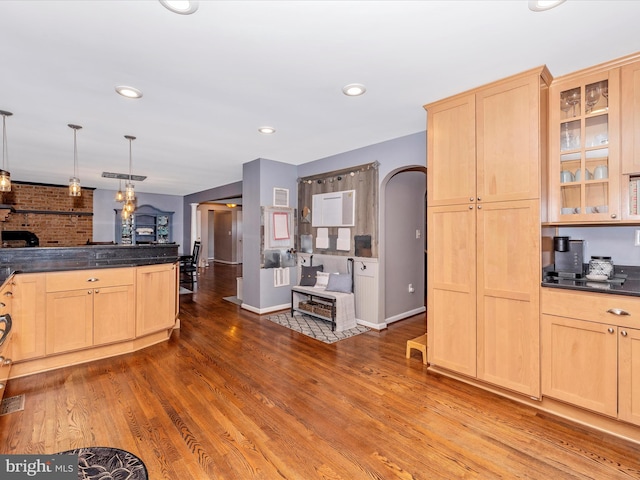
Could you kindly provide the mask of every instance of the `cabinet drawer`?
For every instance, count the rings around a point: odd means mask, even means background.
[[[586,320],[632,328],[640,328],[640,297],[594,293],[542,287],[541,298],[541,309],[542,313],[556,316]]]
[[[99,288],[111,286],[126,285],[134,284],[135,272],[135,268],[105,268],[105,269],[56,272],[46,273],[46,291],[51,292],[66,291],[87,288]]]

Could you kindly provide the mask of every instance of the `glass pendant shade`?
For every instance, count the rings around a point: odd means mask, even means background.
[[[71,177],[69,180],[69,196],[76,197],[82,196],[81,195],[81,187],[79,178],[75,177]]]
[[[136,139],[136,137],[129,135],[125,135],[125,137],[129,142],[129,177],[128,181],[125,185],[125,204],[122,211],[127,210],[129,214],[133,213],[135,209],[135,194],[134,185],[131,180],[132,176],[132,141]]]
[[[131,201],[131,202],[135,201],[135,193],[134,184],[130,183],[126,183],[128,184],[125,184],[125,190],[124,197],[125,201]]]
[[[71,129],[73,129],[74,135],[74,172],[73,176],[69,179],[69,196],[76,197],[81,196],[81,191],[80,180],[78,177],[78,167],[77,144],[77,131],[83,127],[78,125],[68,124]]]
[[[8,147],[6,131],[6,116],[12,116],[12,112],[4,111],[0,110],[0,114],[3,118],[3,139],[2,162],[2,168],[0,171],[0,192],[11,192],[11,183],[10,172],[7,170],[8,166]]]
[[[130,214],[135,210],[135,205],[132,200],[127,200],[125,204],[124,205],[123,210],[124,210]]]
[[[123,192],[121,186],[122,183],[120,179],[119,182],[119,187],[117,192],[116,193],[115,197],[115,201],[121,203],[125,201],[124,193]]]
[[[127,220],[130,216],[130,212],[125,208],[123,206],[123,209],[121,211],[121,217],[123,220]]]
[[[10,172],[4,170],[0,170],[0,192],[10,192],[11,190],[11,185]]]

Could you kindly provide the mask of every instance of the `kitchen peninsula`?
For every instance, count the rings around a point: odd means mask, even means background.
[[[173,329],[178,327],[178,246],[174,244],[153,245],[92,245],[72,247],[16,248],[0,249],[1,278],[4,283],[3,290],[13,321],[13,329],[11,341],[13,363],[9,379],[130,352],[167,340]]]

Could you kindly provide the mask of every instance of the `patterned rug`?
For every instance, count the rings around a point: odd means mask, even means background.
[[[268,320],[296,331],[313,338],[329,344],[369,331],[369,328],[359,325],[354,328],[338,332],[331,332],[331,323],[318,318],[303,314],[297,313],[292,317],[289,312],[271,315],[267,317]]]
[[[58,454],[69,455],[78,455],[78,480],[99,480],[116,479],[139,480],[148,480],[148,473],[146,467],[141,459],[129,452],[120,449],[107,447],[87,447],[61,452]]]

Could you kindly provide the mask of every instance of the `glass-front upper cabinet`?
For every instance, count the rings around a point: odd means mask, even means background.
[[[586,75],[553,83],[550,92],[550,184],[549,220],[563,222],[618,221],[620,217],[618,124],[619,70],[612,70],[600,74]]]

